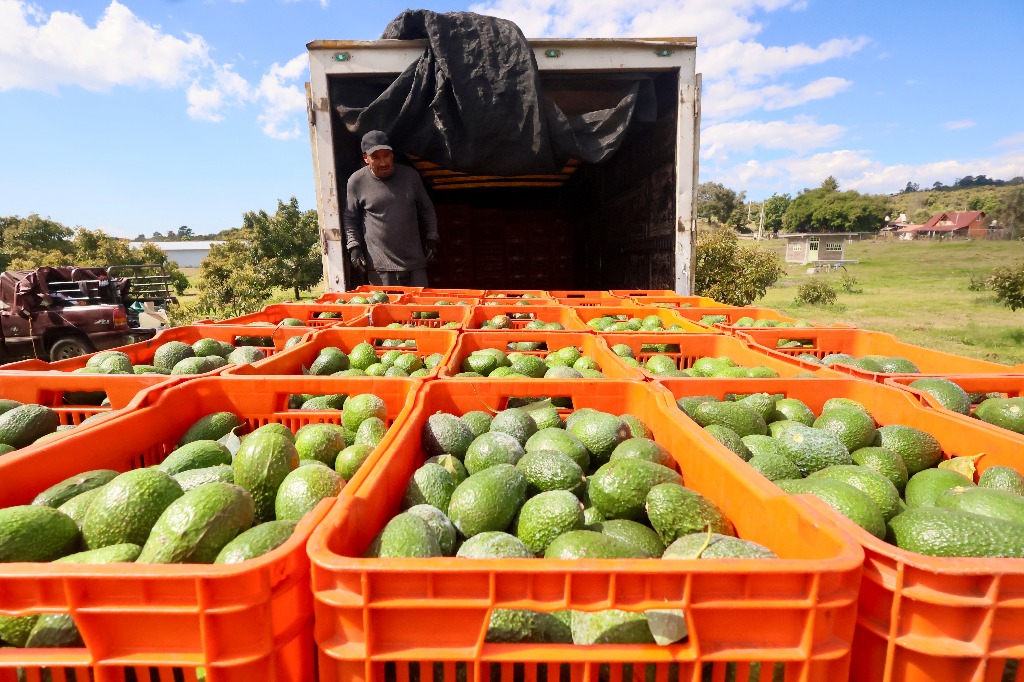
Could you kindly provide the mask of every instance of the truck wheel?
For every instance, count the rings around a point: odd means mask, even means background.
[[[65,337],[56,341],[52,346],[50,350],[50,360],[54,362],[80,356],[92,352],[92,349],[86,340],[75,337]]]

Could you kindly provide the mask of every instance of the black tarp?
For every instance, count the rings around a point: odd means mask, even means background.
[[[424,54],[366,107],[337,105],[336,109],[348,131],[358,136],[375,129],[386,131],[397,151],[414,155],[449,169],[468,173],[506,176],[560,171],[570,157],[592,164],[607,160],[619,148],[633,119],[652,123],[657,116],[653,84],[641,74],[621,80],[621,98],[615,107],[567,115],[542,89],[541,78],[533,51],[518,26],[511,21],[472,13],[437,13],[426,10],[406,10],[388,25],[381,39],[425,39],[429,42]]]

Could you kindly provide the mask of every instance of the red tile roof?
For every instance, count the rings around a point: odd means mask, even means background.
[[[923,225],[930,230],[939,231],[951,231],[968,227],[971,223],[985,215],[984,211],[968,211],[964,212],[948,212],[936,214]],[[938,223],[948,221],[951,225],[939,225]]]

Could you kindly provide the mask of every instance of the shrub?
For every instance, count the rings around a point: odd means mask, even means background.
[[[859,282],[856,277],[844,271],[841,276],[840,283],[841,288],[847,293],[855,294],[858,293],[863,293],[863,289],[858,286]]]
[[[795,299],[795,303],[804,303],[814,305],[831,305],[835,304],[837,297],[837,293],[831,284],[826,281],[819,279],[815,279],[799,285]]]
[[[977,292],[984,291],[988,288],[988,279],[990,275],[983,274],[983,273],[976,272],[971,274],[967,288],[971,291]]]
[[[735,232],[730,229],[720,229],[714,232],[703,233],[698,236],[696,247],[695,291],[698,295],[707,296],[729,305],[745,306],[764,296],[768,287],[774,284],[784,273],[782,262],[775,254],[753,247],[741,246]]]
[[[997,298],[1013,311],[1024,306],[1024,261],[1013,267],[1004,267],[995,269],[986,281],[987,286],[995,292]]]

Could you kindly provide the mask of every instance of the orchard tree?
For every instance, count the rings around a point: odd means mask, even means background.
[[[764,228],[766,231],[777,232],[782,229],[783,216],[792,200],[789,194],[774,194],[765,201],[763,209],[764,213]]]
[[[698,185],[697,192],[697,217],[702,219],[713,225],[732,224],[738,204],[742,208],[742,201],[734,190],[724,187],[721,183],[708,182]]]
[[[885,216],[889,214],[888,202],[882,197],[861,194],[855,191],[841,192],[824,186],[816,189],[805,190],[792,200],[783,217],[782,224],[783,231],[792,233],[805,232],[875,232],[884,224]]]
[[[823,181],[820,187],[823,189],[836,192],[839,190],[839,185],[838,181],[834,176],[830,175]]]
[[[197,288],[199,295],[195,303],[181,310],[176,316],[184,321],[205,317],[220,318],[240,315],[260,310],[271,294],[274,284],[263,269],[255,264],[251,245],[244,240],[240,234],[234,233],[223,244],[212,245],[208,255],[202,260]]]
[[[279,200],[276,214],[270,215],[263,211],[244,213],[242,233],[251,247],[254,261],[279,286],[290,286],[297,300],[300,296],[300,290],[309,290],[316,286],[323,277],[322,260],[319,248],[319,234],[316,210],[300,211],[296,197],[292,197],[287,204]]]
[[[696,246],[695,289],[697,295],[707,296],[729,305],[744,306],[765,295],[767,288],[775,283],[784,273],[782,261],[774,253],[755,247],[741,246],[736,233],[732,229],[725,228],[699,234]]]
[[[0,217],[0,268],[5,269],[27,269],[47,265],[53,266],[73,264],[68,257],[74,252],[75,247],[72,241],[73,229],[57,222],[33,213],[23,218],[16,216]]]
[[[177,235],[180,240],[187,240],[191,239],[194,235],[193,231],[190,227],[182,225],[178,228]]]

